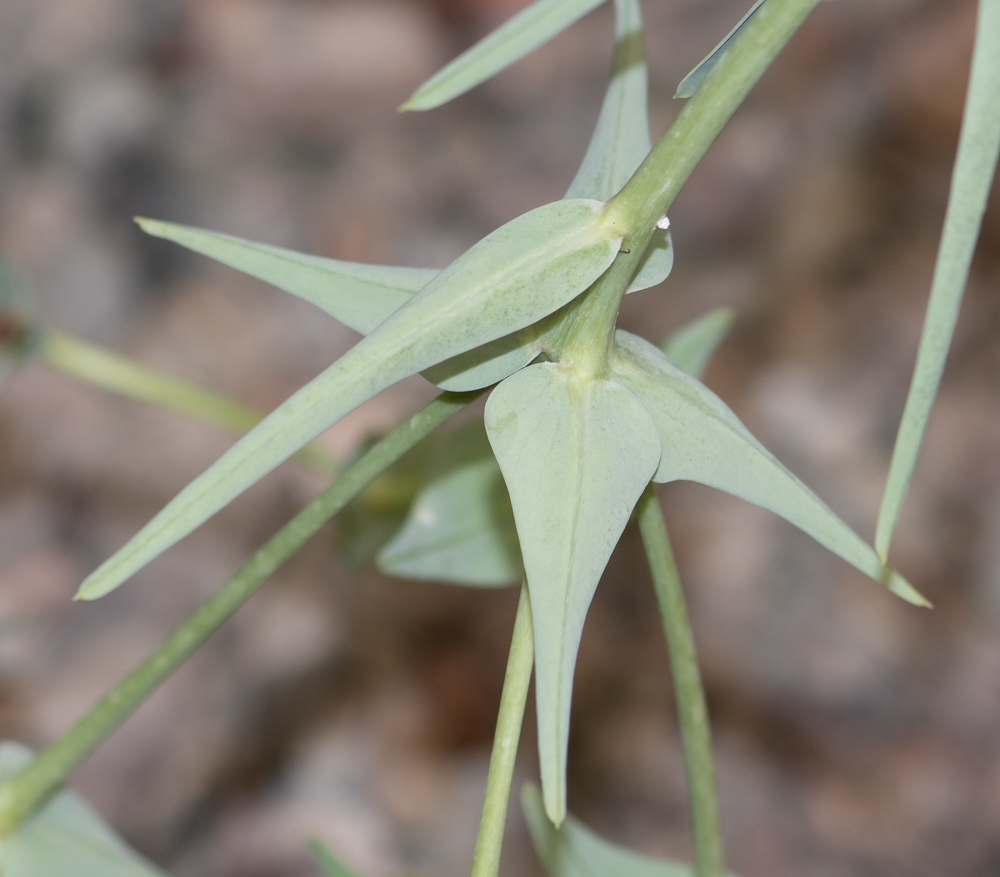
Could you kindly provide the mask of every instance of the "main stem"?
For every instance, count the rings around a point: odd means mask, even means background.
[[[527,587],[522,586],[512,638],[487,780],[485,797],[473,859],[471,877],[496,877],[498,869],[515,762],[534,658],[533,627]]]
[[[678,193],[704,154],[776,56],[820,0],[768,0],[755,15],[702,84],[623,189],[608,204],[609,216],[633,230],[651,230],[657,219],[668,211]]]
[[[688,780],[695,849],[695,872],[698,877],[723,877],[725,864],[711,746],[710,722],[698,664],[695,645],[680,580],[659,502],[651,483],[637,504],[637,518],[648,559],[668,645]]]
[[[340,478],[261,547],[246,565],[230,579],[148,657],[64,735],[23,770],[0,787],[0,837],[7,836],[36,811],[61,784],[69,772],[130,715],[214,630],[218,627],[259,588],[262,583],[375,478],[442,423],[480,395],[483,391],[464,393],[443,393],[385,437],[344,473]]]

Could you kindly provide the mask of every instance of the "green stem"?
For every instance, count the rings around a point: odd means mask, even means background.
[[[680,580],[659,502],[651,483],[643,494],[637,506],[637,515],[665,631],[669,651],[687,772],[695,848],[695,872],[698,877],[723,877],[725,867],[712,754],[709,717],[698,664],[695,645]]]
[[[334,484],[298,514],[256,552],[249,562],[209,599],[158,648],[71,729],[18,774],[0,786],[0,838],[7,835],[39,808],[64,780],[67,774],[116,728],[195,650],[198,646],[256,591],[260,585],[369,483],[427,435],[485,391],[466,393],[443,393],[384,438],[342,474]]]
[[[472,865],[471,877],[496,877],[498,870],[513,773],[534,659],[533,630],[527,587],[523,586],[521,593],[512,638],[487,780],[485,797]]]
[[[748,23],[620,193],[608,203],[609,219],[635,231],[652,228],[657,219],[666,213],[697,164],[772,61],[820,0],[768,0]]]
[[[246,433],[264,419],[264,414],[223,395],[151,369],[103,348],[54,330],[41,331],[36,348],[38,354],[49,366],[107,391],[197,419],[237,434]],[[334,475],[339,467],[338,461],[317,445],[308,445],[295,455],[302,462],[327,474]]]

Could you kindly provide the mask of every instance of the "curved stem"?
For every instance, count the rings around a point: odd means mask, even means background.
[[[523,585],[519,600],[488,774],[482,815],[473,858],[472,877],[496,877],[498,870],[513,773],[534,659],[533,628],[527,587]]]
[[[0,786],[0,837],[8,835],[39,808],[63,781],[68,773],[117,728],[194,650],[259,588],[261,584],[369,483],[427,435],[485,391],[467,393],[443,393],[384,438],[341,475],[336,482],[266,542],[248,563],[213,595],[156,650],[66,733],[19,773]]]
[[[149,368],[111,351],[58,331],[47,329],[42,331],[37,342],[37,353],[47,365],[90,384],[133,400],[142,402],[191,417],[240,435],[255,427],[266,416],[259,411],[213,391]],[[310,443],[294,456],[300,461],[327,474],[337,474],[339,462],[319,446]]]
[[[652,484],[643,493],[637,506],[638,521],[648,559],[668,645],[687,773],[695,848],[695,872],[698,877],[723,877],[725,864],[711,746],[710,724],[694,641],[680,580],[661,509]]]

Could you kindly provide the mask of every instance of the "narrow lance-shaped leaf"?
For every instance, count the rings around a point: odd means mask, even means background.
[[[638,0],[615,0],[615,48],[611,78],[594,132],[582,163],[566,194],[566,198],[585,197],[605,201],[617,193],[631,177],[651,148],[648,117],[648,87],[641,10]],[[626,292],[634,292],[659,284],[668,276],[673,264],[672,238],[667,230],[656,229],[637,272]]]
[[[719,44],[690,72],[686,75],[679,85],[675,94],[675,98],[688,98],[692,96],[721,58],[724,53],[761,6],[765,0],[757,0],[751,8]]]
[[[536,322],[582,292],[613,263],[621,240],[618,231],[603,224],[601,203],[576,199],[547,205],[517,218],[478,243],[328,369],[284,403],[181,492],[121,550],[84,581],[77,596],[88,600],[107,593],[187,534],[312,439],[369,398],[403,378],[450,357]]]
[[[518,584],[524,579],[511,505],[501,473],[480,420],[446,438],[442,451],[449,457],[446,469],[432,478],[416,497],[401,528],[379,553],[378,564],[383,572],[405,578],[442,581],[478,587],[497,587]]]
[[[521,546],[532,611],[536,654],[535,672],[541,773],[547,813],[558,824],[565,815],[565,766],[574,667],[586,613],[598,581],[638,499],[656,469],[659,458],[659,443],[654,425],[637,400],[619,385],[605,379],[581,380],[557,363],[539,363],[514,374],[495,388],[484,413],[488,434],[508,487]]]
[[[732,310],[725,308],[717,308],[692,321],[667,337],[659,346],[674,364],[683,371],[696,378],[700,379],[718,345],[729,331],[732,325],[734,317]]]
[[[359,333],[367,335],[441,272],[433,269],[397,267],[348,262],[305,254],[220,233],[163,221],[140,218],[136,220],[148,234],[172,241],[278,287],[311,303]],[[497,382],[529,362],[541,351],[544,342],[537,330],[528,328],[475,349],[428,369],[425,377],[443,389],[459,392],[483,388]]]
[[[693,868],[688,864],[645,856],[609,842],[592,831],[572,815],[568,815],[565,822],[557,829],[546,817],[539,791],[533,784],[525,784],[521,794],[522,808],[534,848],[549,877],[695,877]]]
[[[723,402],[703,385],[677,368],[658,348],[643,339],[620,330],[616,334],[617,356],[610,375],[637,397],[656,424],[663,453],[654,481],[691,480],[723,490],[775,512],[897,595],[916,605],[929,605],[903,577],[880,561],[875,551],[757,441]]]
[[[135,220],[147,234],[173,242],[251,275],[310,302],[360,334],[368,334],[438,274],[438,270],[361,264],[320,257],[246,240],[233,236],[194,227],[140,217]]]
[[[894,451],[876,528],[875,547],[884,561],[915,464],[950,346],[975,247],[1000,152],[1000,0],[981,0],[970,81],[948,204],[917,361]]]
[[[539,47],[601,4],[605,0],[536,0],[446,66],[420,86],[400,110],[427,110],[442,105],[485,81]]]
[[[82,798],[70,791],[62,791],[47,802],[40,811],[17,828],[13,834],[0,840],[0,873],[5,877],[165,877],[162,871],[154,867],[132,850],[112,832]],[[0,781],[7,780],[32,760],[32,752],[20,744],[6,742],[0,745]]]

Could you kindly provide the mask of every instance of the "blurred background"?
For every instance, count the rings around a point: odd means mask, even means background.
[[[431,114],[399,115],[394,110],[428,75],[523,4],[515,0],[5,0],[0,6],[0,257],[26,280],[43,321],[263,408],[272,408],[352,344],[357,336],[303,302],[138,232],[133,214],[161,217],[341,259],[439,267],[519,212],[561,197],[582,157],[604,92],[612,45],[610,7],[602,8],[495,80]],[[711,702],[729,865],[744,877],[986,877],[1000,873],[1000,209],[994,191],[944,383],[893,546],[892,560],[937,606],[921,612],[897,600],[774,516],[696,484],[661,489],[686,586]],[[973,0],[841,0],[821,4],[710,151],[671,211],[677,266],[664,285],[626,300],[620,324],[655,340],[713,306],[733,307],[737,323],[705,377],[758,436],[867,539],[871,535],[923,317],[961,116],[975,16]],[[468,873],[517,593],[390,580],[338,558],[329,528],[282,571],[73,776],[73,782],[134,845],[178,877],[315,877],[304,839],[319,835],[365,877]],[[94,605],[69,602],[80,580],[232,442],[215,429],[104,394],[30,362],[0,392],[0,736],[42,746],[63,731],[324,484],[320,476],[288,463],[117,592]],[[684,778],[662,633],[637,533],[627,530],[589,614],[577,673],[570,754],[570,809],[607,837],[652,854],[691,857]],[[744,12],[749,0],[647,0],[653,137],[678,113],[673,88]],[[416,377],[372,400],[322,439],[340,455],[432,398],[433,387]],[[515,804],[502,866],[504,875],[540,874]],[[516,783],[536,777],[533,718],[529,708]]]

